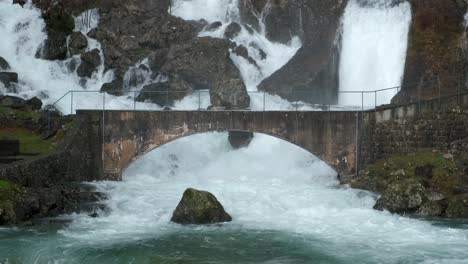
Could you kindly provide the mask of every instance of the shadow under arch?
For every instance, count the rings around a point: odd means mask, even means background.
[[[295,143],[289,140],[277,135],[268,133],[252,131],[236,129],[226,129],[224,130],[216,130],[201,132],[195,132],[189,133],[175,137],[161,144],[156,146],[152,146],[146,149],[134,157],[132,159],[127,165],[122,168],[121,173],[122,174],[130,167],[134,164],[140,159],[151,152],[181,139],[190,137],[202,134],[221,133],[227,134],[230,132],[241,132],[252,133],[260,135],[268,136],[287,143],[305,151],[306,152],[312,155],[320,162],[324,163],[329,167],[336,173],[336,177],[341,177],[338,173],[333,164],[329,164],[326,160],[321,159],[319,155],[313,151]]]

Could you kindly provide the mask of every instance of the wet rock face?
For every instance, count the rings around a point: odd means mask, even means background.
[[[12,84],[18,82],[18,74],[13,72],[0,72],[0,83],[3,83],[6,88],[11,88]]]
[[[2,57],[0,57],[0,71],[5,71],[10,70],[10,66],[8,62]]]
[[[100,90],[101,92],[105,92],[111,95],[118,96],[122,96],[123,94],[123,89],[122,91],[123,84],[123,80],[121,79],[116,79],[112,81],[113,82],[103,84]]]
[[[55,217],[61,214],[67,214],[75,212],[83,212],[94,213],[98,209],[104,209],[106,206],[98,203],[105,196],[92,190],[86,190],[80,186],[66,185],[61,185],[44,188],[27,188],[19,187],[8,182],[0,181],[2,194],[0,196],[0,225],[5,225],[18,224],[35,218],[48,217]]]
[[[87,46],[88,44],[87,38],[80,32],[74,32],[70,35],[69,40],[69,50],[71,55],[74,55],[81,54]]]
[[[147,1],[140,1],[133,0],[129,1],[109,1],[107,8],[102,9],[100,23],[96,33],[96,37],[102,44],[106,64],[106,68],[116,69],[116,76],[122,78],[129,67],[146,58],[153,52],[162,49],[167,49],[173,44],[184,43],[196,36],[197,30],[190,23],[178,18],[169,15],[167,12],[169,5],[169,1],[165,0]]]
[[[377,201],[373,209],[382,210],[387,210],[391,212],[398,213],[404,213],[415,212],[426,201],[425,194],[425,188],[420,183],[414,182],[397,182],[399,183],[394,183],[387,187],[387,188],[382,195]]]
[[[143,87],[136,99],[139,102],[151,102],[159,105],[160,106],[172,106],[176,100],[180,100],[189,94],[188,93],[192,91],[191,85],[186,82],[182,79],[176,78],[172,78],[172,80],[168,82],[162,82],[150,84]]]
[[[294,93],[298,91],[304,92],[300,96],[303,100],[314,103],[336,103],[338,87],[339,45],[337,41],[338,32],[341,18],[348,1],[339,0],[325,1],[314,0],[301,3],[294,1],[277,1],[283,4],[288,3],[290,9],[298,8],[302,15],[302,23],[300,27],[303,31],[293,35],[302,36],[303,46],[299,49],[297,53],[285,66],[266,79],[259,85],[259,89],[267,91],[271,93],[277,94],[290,100],[296,100],[298,95]],[[294,20],[292,17],[290,21]]]
[[[84,53],[80,56],[82,61],[77,71],[78,76],[83,77],[91,77],[94,72],[97,71],[97,68],[101,63],[100,51],[98,49],[94,49],[94,50]]]
[[[251,132],[239,131],[229,131],[229,135],[228,139],[231,146],[235,149],[239,149],[248,146],[252,140],[254,136],[255,135]]]
[[[232,221],[232,217],[227,213],[225,211],[223,207],[212,193],[201,191],[190,188],[184,192],[182,199],[175,210],[171,219],[172,222],[183,224],[211,224]]]
[[[67,55],[67,36],[73,32],[74,26],[74,19],[70,14],[66,12],[62,3],[58,2],[56,3],[47,3],[39,4],[42,10],[43,17],[46,23],[46,28],[48,37],[42,49],[38,55],[44,59],[53,60],[62,60],[66,59]]]
[[[468,3],[466,1],[452,0],[417,0],[411,1],[412,11],[412,22],[409,34],[408,47],[402,91],[394,98],[394,103],[402,103],[427,98],[437,97],[439,92],[439,84],[441,89],[441,95],[457,94],[457,87],[464,87],[467,81],[468,58],[467,60],[463,37],[465,33],[465,29],[463,25]]]
[[[224,34],[224,37],[228,39],[233,39],[240,33],[242,29],[241,27],[238,23],[234,22],[231,22],[227,27]]]
[[[210,90],[211,102],[213,106],[222,107],[230,109],[235,108],[247,108],[250,104],[250,100],[243,82],[239,71],[230,58],[229,48],[231,47],[231,43],[227,40],[206,37],[202,38],[197,38],[188,43],[181,45],[176,45],[172,47],[167,57],[167,62],[161,69],[168,74],[170,80],[181,79],[192,85],[194,89],[206,89]]]
[[[263,18],[267,37],[271,41],[283,43],[288,43],[293,36],[303,36],[301,31],[302,27],[300,23],[301,19],[301,9],[303,5],[302,1],[296,0],[291,1],[285,0],[241,0],[239,4],[241,20],[246,24],[258,31],[260,30],[259,20]]]

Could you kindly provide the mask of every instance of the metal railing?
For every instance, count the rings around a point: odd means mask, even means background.
[[[234,106],[225,108],[208,108],[210,92],[205,90],[185,91],[129,91],[125,96],[115,96],[99,91],[73,90],[66,93],[52,104],[47,106],[49,110],[55,111],[59,111],[65,114],[73,114],[76,109],[94,109],[99,110],[103,109],[112,110],[150,110],[179,109],[179,105],[183,110],[216,111],[224,110],[241,111],[273,111],[277,110],[294,111],[313,111],[339,109],[343,110],[348,109],[353,111],[373,109],[379,105],[379,94],[390,91],[394,91],[394,95],[400,91],[400,86],[372,91],[341,91],[337,92],[335,100],[339,101],[342,96],[348,95],[358,99],[359,103],[350,103],[346,105],[334,104],[309,103],[309,98],[316,96],[317,92],[299,91],[286,92],[280,91],[271,92],[261,91],[250,91],[230,94],[225,101],[233,102]],[[248,96],[253,103],[253,107],[237,108],[235,104]],[[191,108],[184,107],[184,100],[191,104]],[[120,103],[118,106],[112,106],[111,102]],[[68,105],[69,109],[63,106],[64,104]],[[132,101],[131,105],[127,103]],[[80,102],[79,106],[76,102]]]
[[[339,111],[366,111],[374,109],[382,105],[391,103],[389,99],[399,93],[402,89],[412,85],[421,85],[417,83],[404,86],[399,86],[369,91],[339,91],[326,100],[335,100],[342,104],[320,104],[308,103],[318,96],[316,91],[276,91],[271,93],[264,91],[258,91],[235,93],[230,94],[226,99],[235,105],[249,96],[251,107],[243,108],[230,107],[226,109],[220,108],[210,108],[210,92],[206,90],[197,90],[189,92],[183,91],[129,91],[123,96],[113,96],[100,91],[91,91],[83,90],[69,91],[49,106],[48,123],[50,131],[51,111],[58,111],[64,114],[73,114],[76,109],[117,110],[139,111],[144,110],[163,110],[214,111],[226,110],[233,111]],[[440,80],[438,78],[424,82],[437,88],[430,90],[431,94],[424,94],[420,92],[413,94],[403,103],[391,104],[394,106],[436,99],[440,100],[444,97],[459,96],[468,92],[468,83],[460,83],[442,94]],[[412,91],[419,89],[408,89]]]

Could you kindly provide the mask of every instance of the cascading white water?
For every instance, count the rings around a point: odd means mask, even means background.
[[[394,5],[392,0],[373,0],[363,5],[356,0],[350,0],[344,14],[341,58],[340,65],[340,91],[373,91],[381,89],[400,86],[402,79],[406,57],[409,27],[411,20],[411,8],[409,3],[405,2]],[[339,100],[342,105],[361,105],[362,101],[365,107],[374,107],[375,103],[379,105],[390,103],[391,98],[398,92],[394,89],[377,93],[368,93],[362,99],[361,94],[341,94]]]
[[[242,27],[241,32],[232,40],[238,45],[242,45],[247,48],[250,57],[255,60],[257,65],[254,65],[242,57],[231,52],[231,59],[239,70],[249,93],[251,100],[251,108],[254,110],[262,110],[265,102],[267,110],[295,109],[287,100],[282,99],[278,96],[266,95],[265,100],[262,93],[258,93],[257,85],[263,80],[285,65],[295,54],[302,44],[298,37],[293,37],[288,45],[273,42],[267,39],[262,17],[264,14],[260,14],[258,18],[260,26],[260,31],[252,30],[247,30],[241,23],[238,4],[238,0],[225,0],[221,1],[199,0],[186,1],[182,0],[176,0],[172,8],[173,15],[180,17],[186,20],[199,20],[203,19],[209,23],[217,22],[221,22],[222,26],[212,31],[202,31],[198,36],[207,36],[217,38],[223,38],[227,26],[232,22],[239,23]]]
[[[109,194],[110,214],[95,219],[84,215],[77,216],[71,226],[60,232],[67,237],[101,247],[166,236],[172,233],[186,232],[191,229],[215,232],[222,230],[270,230],[300,236],[306,241],[312,238],[319,241],[322,250],[330,254],[346,256],[346,260],[361,259],[368,263],[397,263],[404,259],[412,263],[439,263],[430,260],[449,259],[455,263],[468,257],[468,252],[459,250],[467,243],[468,231],[434,226],[430,223],[372,210],[376,197],[366,192],[339,187],[334,172],[326,165],[307,152],[284,141],[267,136],[257,134],[249,147],[241,150],[232,150],[226,140],[227,134],[202,134],[181,139],[163,146],[138,160],[125,172],[122,183],[111,182],[97,183],[98,189]],[[189,187],[210,191],[216,196],[233,217],[233,222],[219,226],[185,228],[169,222],[184,190]]]
[[[150,248],[144,253],[151,257],[168,246],[170,256],[176,255],[184,260],[192,261],[194,255],[202,255],[208,249],[204,263],[213,255],[223,255],[233,251],[239,254],[225,262],[240,262],[237,257],[244,256],[243,251],[250,250],[242,244],[258,239],[253,248],[266,244],[264,255],[270,256],[280,249],[269,244],[270,240],[281,241],[283,246],[294,245],[281,253],[279,259],[268,259],[263,263],[300,263],[289,256],[298,250],[291,241],[300,241],[303,248],[302,255],[312,255],[308,262],[338,263],[466,263],[468,256],[466,249],[468,230],[433,225],[429,222],[393,215],[372,210],[376,197],[369,193],[338,186],[335,172],[310,154],[290,144],[268,136],[256,135],[248,149],[232,150],[227,141],[227,135],[214,133],[192,136],[168,144],[148,154],[137,161],[126,171],[122,182],[101,182],[93,184],[110,196],[106,203],[110,209],[96,219],[84,214],[70,216],[75,220],[68,226],[45,237],[36,234],[16,239],[15,230],[5,231],[11,238],[6,244],[4,233],[0,229],[0,253],[10,256],[12,250],[30,257],[23,263],[93,263],[92,258],[110,252],[106,263],[138,263],[139,248]],[[44,27],[39,11],[29,5],[22,9],[6,0],[0,0],[0,55],[8,60],[22,81],[18,90],[25,96],[37,95],[42,91],[48,92],[51,98],[45,100],[49,103],[69,89],[82,89],[77,78],[67,70],[63,63],[34,59],[35,51],[46,36],[42,31]],[[374,84],[374,75],[366,75],[365,71],[373,70],[372,65],[385,59],[384,54],[402,55],[403,45],[395,36],[403,37],[399,22],[407,19],[408,11],[406,4],[384,8],[362,8],[351,2],[345,17],[345,39],[341,71],[347,74],[349,83],[357,82],[361,76],[368,87]],[[301,45],[293,39],[290,45],[270,43],[262,32],[248,33],[244,28],[235,42],[248,46],[250,55],[256,59],[260,69],[251,69],[245,61],[233,55],[233,60],[241,71],[249,90],[255,91],[257,83],[285,63]],[[172,211],[177,204],[183,191],[187,187],[200,188],[214,193],[234,219],[233,223],[204,227],[182,227],[169,222]],[[187,19],[205,19],[210,22],[221,21],[225,24],[218,31],[201,33],[220,37],[229,20],[236,21],[236,1],[193,0],[176,2],[172,12]],[[131,108],[134,100],[109,96],[108,107]],[[391,55],[387,55],[394,68],[388,66],[389,81],[401,78],[401,69]],[[196,93],[177,103],[177,109],[191,109],[198,105]],[[384,43],[377,40],[386,36],[381,30],[398,28],[397,32],[389,30],[387,37],[396,46],[384,51]],[[266,101],[275,107],[287,109],[292,105],[270,96]],[[268,56],[265,61],[259,60],[255,50],[250,49],[250,41],[262,48]],[[364,35],[371,43],[367,54],[358,43]],[[106,76],[95,76],[93,86],[86,89],[98,89]],[[88,97],[75,97],[81,105],[98,104]],[[191,247],[172,250],[171,245],[192,241]],[[226,241],[240,241],[237,248],[224,248]],[[353,59],[361,73],[353,76],[351,68]],[[257,239],[256,233],[281,235],[270,237]],[[382,22],[379,27],[365,28],[366,23]],[[182,234],[180,240],[172,241],[170,234]],[[325,258],[315,259],[315,252],[320,252]],[[216,233],[222,233],[216,242],[211,240]],[[351,54],[353,46],[359,56]],[[203,237],[198,241],[195,236],[201,233]],[[205,98],[203,104],[209,105],[209,98]],[[360,36],[353,36],[352,32],[364,34]],[[253,109],[259,104],[253,99]],[[160,238],[155,244],[149,240]],[[244,262],[258,262],[255,258]],[[402,20],[396,20],[398,11]],[[384,69],[378,69],[379,73],[386,73]],[[122,251],[130,256],[127,260]],[[389,21],[396,23],[392,28]],[[231,231],[228,235],[220,232]]]
[[[71,71],[68,65],[73,61],[79,65],[81,56],[77,55],[64,61],[50,61],[36,58],[36,53],[47,38],[45,31],[45,24],[41,16],[41,11],[28,3],[22,8],[18,4],[14,5],[8,0],[0,0],[0,55],[8,61],[13,71],[18,73],[20,81],[16,88],[16,92],[11,92],[10,94],[28,98],[36,96],[43,101],[44,105],[53,103],[69,91],[81,91],[73,94],[73,105],[71,109],[71,94],[61,100],[57,106],[61,111],[67,114],[73,109],[102,109],[104,99],[106,109],[146,109],[161,109],[157,105],[139,102],[135,104],[132,95],[119,97],[101,94],[98,92],[103,84],[113,79],[113,71],[104,72],[103,62],[98,69],[98,72],[93,74],[92,78],[88,78],[84,85],[82,78],[78,77],[76,71]],[[85,33],[99,24],[99,14],[94,10],[90,10],[75,18],[75,30]],[[198,94],[193,94],[175,103],[176,108],[183,109],[198,109]],[[87,37],[89,43],[87,50],[97,49],[101,50],[100,43],[93,39]],[[209,98],[202,97],[201,107],[207,108],[209,104]],[[8,93],[7,89],[0,84],[0,93],[4,94]],[[105,60],[101,51],[101,60]],[[85,91],[98,91],[89,93]]]

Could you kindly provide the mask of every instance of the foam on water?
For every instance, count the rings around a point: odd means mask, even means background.
[[[274,230],[302,236],[306,239],[315,239],[321,241],[323,252],[334,255],[339,253],[348,256],[363,255],[372,263],[395,263],[402,259],[427,261],[440,260],[450,254],[452,260],[468,259],[465,246],[468,241],[468,231],[434,226],[429,223],[373,210],[375,196],[366,192],[339,187],[335,172],[306,151],[279,139],[257,134],[249,147],[241,150],[232,150],[226,140],[228,135],[216,133],[191,136],[165,145],[137,160],[124,174],[122,183],[111,182],[97,183],[99,189],[109,194],[110,214],[93,219],[85,215],[78,216],[70,227],[61,232],[66,236],[82,242],[104,245],[155,238],[171,233],[184,232],[185,228],[169,222],[185,188],[191,187],[209,191],[215,194],[228,212],[233,216],[233,222],[214,227],[193,227],[188,229],[229,230]]]
[[[343,19],[343,27],[342,46],[340,66],[340,91],[373,91],[386,88],[400,86],[402,79],[406,57],[409,27],[411,20],[411,8],[409,2],[404,2],[397,5],[392,5],[393,0],[373,0],[363,6],[356,0],[351,0],[348,4]],[[364,105],[373,107],[376,100],[378,105],[390,103],[391,98],[397,93],[397,89],[389,91],[379,92],[376,99],[373,93],[364,96]],[[361,94],[341,94],[340,99],[340,105],[361,105]]]

